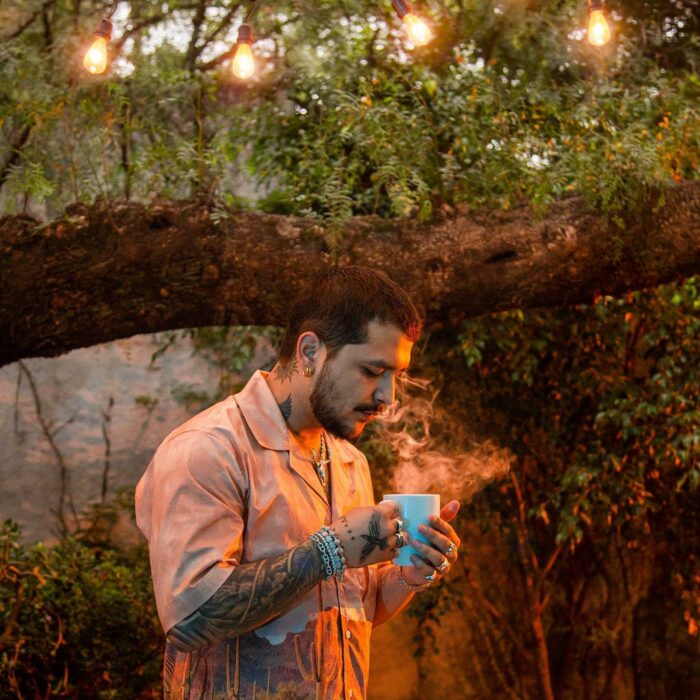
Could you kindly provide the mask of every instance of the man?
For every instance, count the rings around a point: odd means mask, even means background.
[[[453,500],[422,533],[432,544],[411,543],[422,556],[413,558],[414,567],[395,567],[390,562],[407,541],[395,502],[375,504],[365,456],[347,441],[359,436],[368,422],[394,401],[396,377],[406,371],[422,322],[406,293],[386,276],[363,268],[349,267],[328,270],[294,303],[276,367],[269,374],[257,371],[242,391],[209,408],[171,433],[158,449],[136,490],[137,521],[149,542],[153,581],[160,619],[167,635],[164,669],[164,696],[176,698],[360,698],[366,696],[370,630],[401,610],[412,596],[445,573],[456,559],[459,539],[448,522],[455,516],[460,504]]]

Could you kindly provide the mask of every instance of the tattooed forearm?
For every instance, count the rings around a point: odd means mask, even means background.
[[[370,533],[360,535],[366,542],[360,554],[360,562],[365,561],[369,555],[373,552],[376,547],[383,551],[389,547],[388,537],[380,537],[380,514],[375,509],[370,517],[368,529]]]
[[[324,569],[323,562],[317,546],[310,540],[280,555],[266,559],[237,566],[216,593],[196,611],[169,631],[168,638],[177,649],[184,651],[200,649],[216,641],[237,636],[261,626],[288,610],[323,577]]]
[[[294,357],[286,362],[279,361],[274,369],[275,377],[280,381],[291,381],[293,376],[297,373],[298,367],[296,357]]]
[[[292,398],[290,393],[287,399],[278,405],[283,417],[287,422],[292,412]]]

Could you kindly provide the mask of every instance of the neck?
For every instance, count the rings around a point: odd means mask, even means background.
[[[314,449],[318,452],[321,435],[323,431],[315,417],[311,408],[308,393],[309,382],[301,374],[293,361],[284,366],[277,363],[266,377],[266,381],[277,403],[290,431],[299,445],[307,451]]]

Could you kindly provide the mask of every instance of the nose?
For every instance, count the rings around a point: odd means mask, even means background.
[[[373,400],[375,405],[380,412],[387,406],[393,403],[395,399],[395,379],[393,373],[386,372],[382,377],[373,395]]]

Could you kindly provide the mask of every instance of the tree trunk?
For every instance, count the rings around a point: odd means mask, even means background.
[[[385,271],[408,290],[426,312],[429,323],[448,322],[497,310],[589,302],[598,294],[616,294],[677,279],[700,271],[700,182],[687,183],[666,193],[663,206],[651,206],[621,229],[585,211],[579,198],[568,198],[554,205],[546,218],[540,220],[525,208],[504,212],[449,211],[428,225],[406,220],[360,217],[349,220],[337,235],[313,220],[252,212],[227,212],[207,201],[140,203],[99,200],[90,207],[78,204],[69,207],[65,217],[43,226],[25,215],[0,217],[0,281],[0,365],[25,357],[57,355],[65,351],[136,334],[186,327],[233,324],[284,324],[290,298],[320,270],[332,264],[360,264]]]

